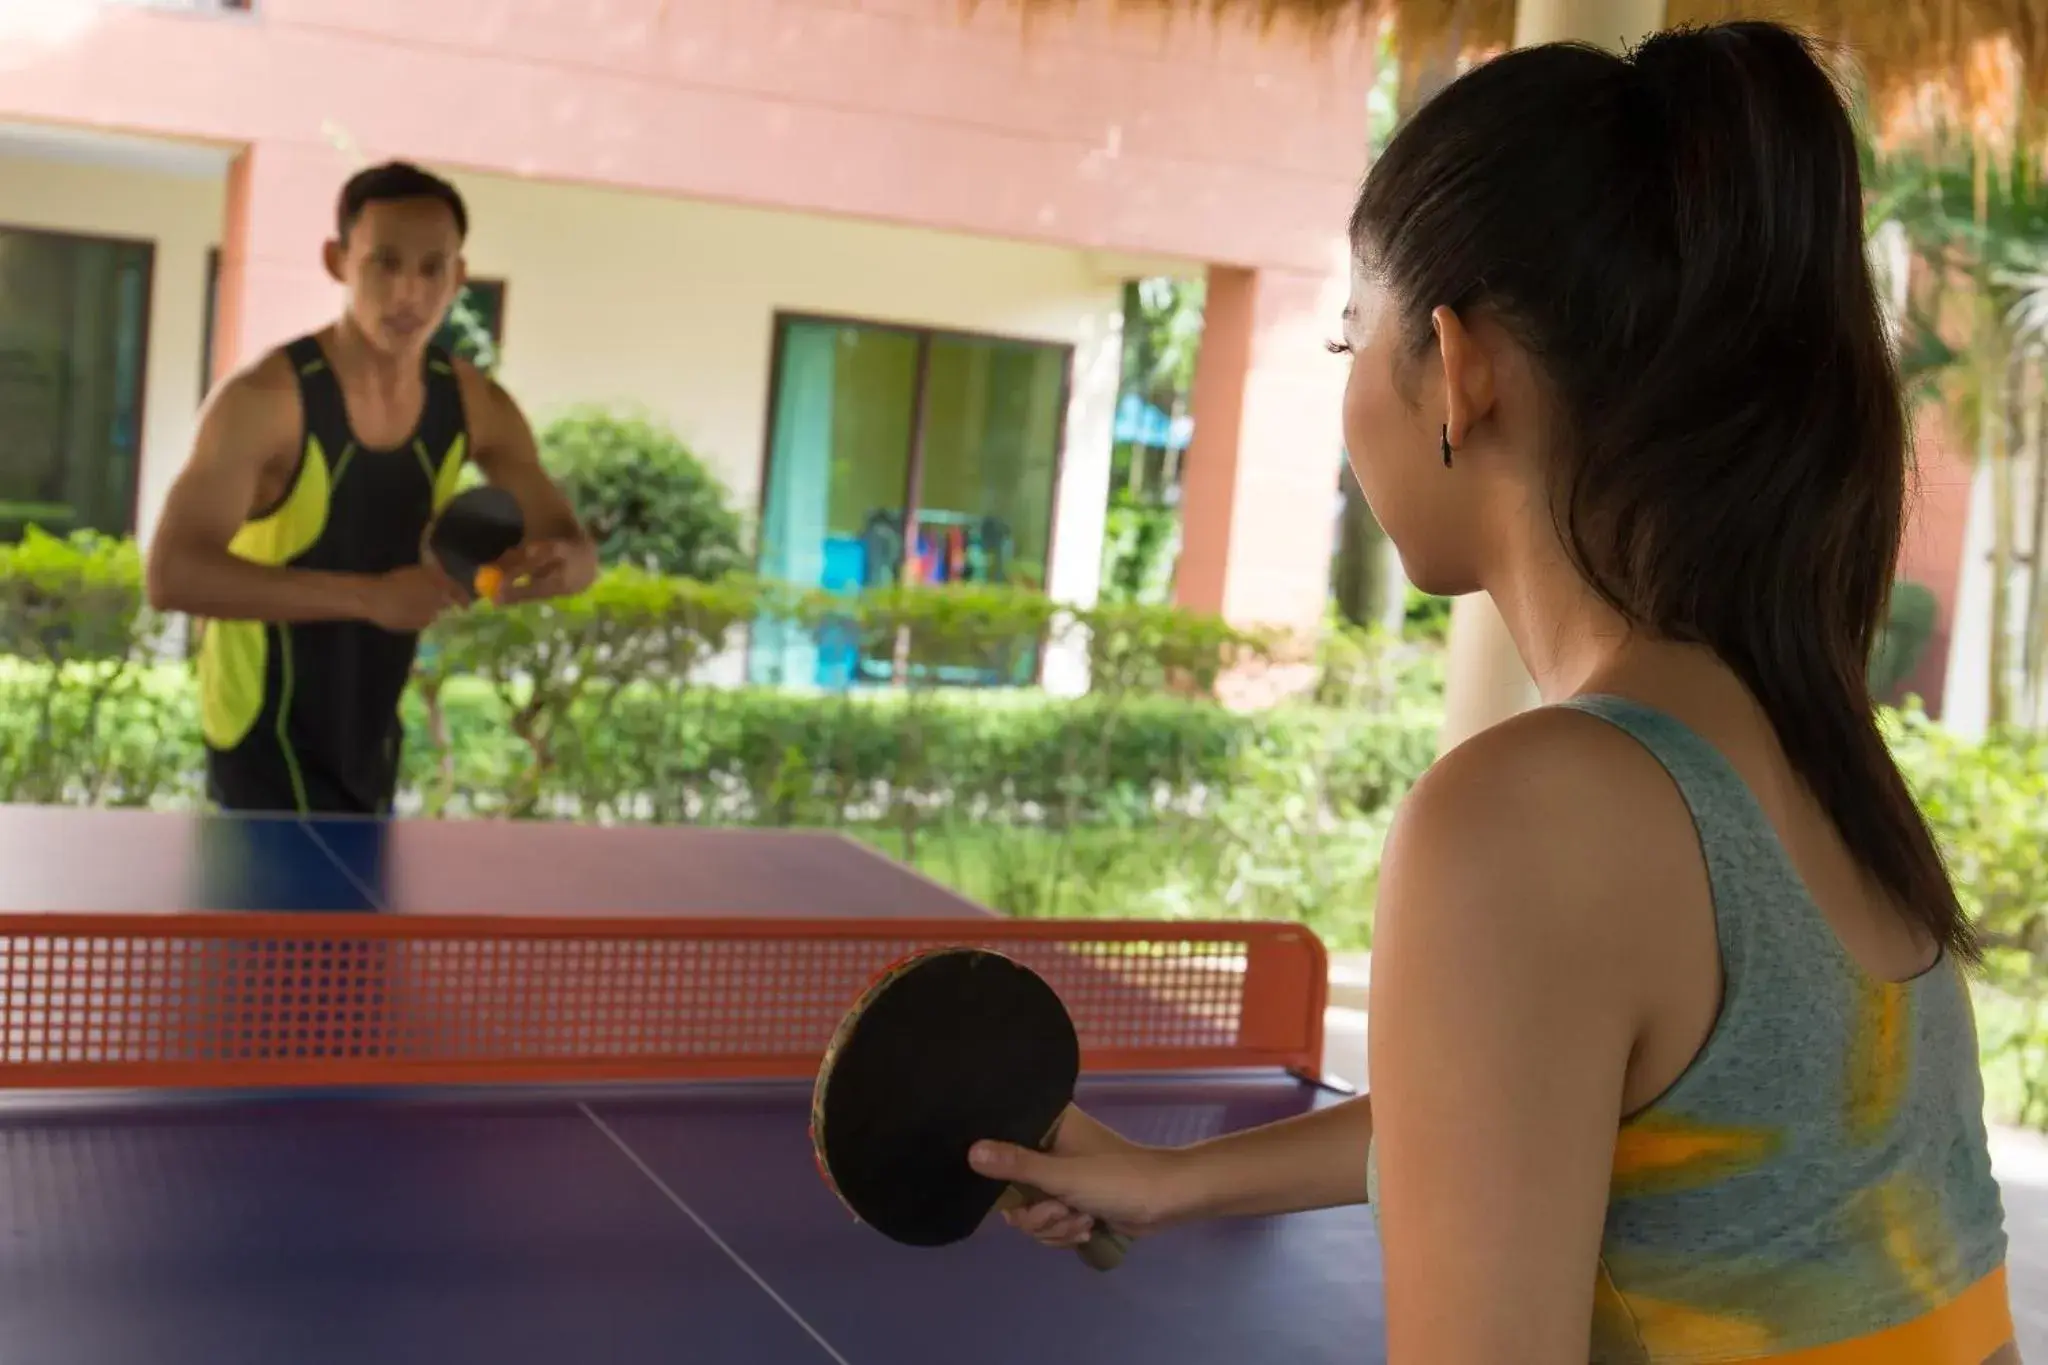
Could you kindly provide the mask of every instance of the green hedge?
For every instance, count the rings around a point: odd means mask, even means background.
[[[1212,696],[1225,673],[1285,661],[1278,644],[1169,607],[1122,604],[1071,612],[1033,594],[985,588],[897,590],[855,598],[781,591],[736,578],[705,585],[617,567],[573,601],[457,613],[431,631],[407,705],[406,803],[430,813],[846,828],[1011,913],[1280,916],[1307,921],[1339,945],[1365,942],[1384,818],[1432,757],[1441,685],[1441,648],[1345,631],[1326,632],[1305,701],[1246,712],[1223,707]],[[200,763],[189,665],[162,650],[163,626],[143,609],[132,545],[34,536],[0,551],[0,799],[183,807],[200,799]],[[1986,1034],[2011,1109],[2048,1122],[2048,746],[2018,734],[1967,744],[1910,709],[1890,714],[1891,741],[1946,851],[1967,905],[1993,944]],[[903,688],[826,695],[702,684],[703,667],[758,619],[839,624],[901,660]],[[1061,641],[1084,650],[1093,691],[1084,699],[1054,699],[1032,689],[956,690],[934,682],[967,670],[1005,672],[1023,655]]]
[[[406,708],[405,806],[432,814],[835,827],[872,841],[1014,914],[1236,915],[1304,919],[1340,945],[1365,940],[1382,815],[1431,758],[1436,721],[1433,665],[1395,642],[1334,635],[1320,660],[1318,696],[1350,704],[1231,710],[1214,699],[1219,678],[1285,659],[1277,642],[1171,607],[1118,602],[1074,612],[1033,593],[992,588],[893,589],[857,597],[791,592],[733,577],[707,585],[617,566],[575,600],[452,614],[428,633]],[[11,562],[0,556],[0,591],[32,592],[41,617],[0,663],[0,799],[187,807],[201,799],[200,759],[190,667],[154,646],[164,632],[141,604],[133,547],[39,538]],[[703,685],[703,668],[761,620],[849,629],[874,653],[900,659],[902,688],[833,694]],[[954,689],[938,683],[964,675],[1011,675],[1050,646],[1082,650],[1092,689],[1084,699],[1056,699],[1034,689]]]
[[[407,699],[406,801],[435,813],[844,828],[1015,914],[1237,915],[1305,919],[1341,945],[1364,942],[1381,815],[1430,760],[1436,725],[1426,710],[1386,715],[1291,707],[1241,714],[1207,702],[1152,695],[1118,703],[970,694],[821,696],[753,689],[637,687],[574,705],[558,718],[545,768],[511,727],[512,705],[485,680],[445,682],[432,716],[417,689]],[[196,708],[186,664],[132,665],[107,689],[101,673],[14,662],[0,668],[0,799],[187,807],[200,801]]]
[[[451,685],[440,706],[446,742],[437,742],[416,695],[408,704],[408,787],[445,793],[436,810],[500,815],[531,802],[533,811],[567,818],[767,824],[864,823],[897,799],[940,801],[979,818],[1034,824],[1142,820],[1163,807],[1190,808],[1203,797],[1241,785],[1253,766],[1324,760],[1323,784],[1343,806],[1376,810],[1407,785],[1431,756],[1435,725],[1426,712],[1393,718],[1291,707],[1247,714],[1177,698],[1143,697],[1121,703],[948,692],[913,701],[898,693],[828,696],[748,688],[634,689],[568,710],[544,772],[508,724],[511,707],[498,693],[474,683]],[[925,755],[914,765],[905,751],[913,744]]]
[[[1962,740],[1930,721],[1915,704],[1890,716],[1892,746],[1941,845],[1962,902],[1983,936],[1988,958],[1977,990],[1980,1035],[1992,1112],[1999,1117],[2037,1127],[2048,1126],[2048,735],[2008,731],[1980,744]]]

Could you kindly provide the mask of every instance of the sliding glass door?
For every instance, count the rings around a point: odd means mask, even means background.
[[[1066,405],[1070,351],[1059,346],[841,321],[790,318],[780,321],[761,518],[760,573],[770,580],[849,593],[901,582],[990,582],[1044,588]],[[748,673],[755,682],[833,687],[894,681],[896,663],[886,648],[867,648],[847,629],[805,631],[785,622],[763,621],[752,632]],[[1028,682],[1036,660],[1027,650],[1015,668],[946,678],[959,683]]]

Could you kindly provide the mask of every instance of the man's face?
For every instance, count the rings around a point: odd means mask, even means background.
[[[365,337],[380,349],[395,355],[419,354],[446,315],[464,281],[461,240],[453,212],[438,200],[424,199],[376,202],[365,207],[344,241],[327,243],[327,269],[346,289],[346,311]]]

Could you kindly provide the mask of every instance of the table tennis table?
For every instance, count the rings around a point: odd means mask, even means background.
[[[0,806],[0,1363],[10,1365],[544,1362],[902,1365],[1110,1360],[1179,1365],[1334,1365],[1383,1358],[1377,1246],[1365,1208],[1186,1227],[1144,1241],[1109,1275],[992,1225],[954,1248],[901,1248],[855,1223],[817,1175],[807,1131],[811,1076],[837,1018],[878,968],[921,945],[984,942],[1034,965],[1062,992],[1084,1041],[1083,1105],[1139,1140],[1174,1144],[1307,1111],[1340,1098],[1316,1082],[1325,964],[1313,936],[1287,925],[1105,925],[1008,920],[837,834],[442,820],[352,821]]]

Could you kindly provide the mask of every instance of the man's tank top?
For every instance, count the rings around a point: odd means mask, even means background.
[[[2011,1337],[2001,1196],[1989,1165],[1974,1017],[1963,969],[1949,957],[1908,982],[1874,980],[1848,953],[1811,898],[1770,823],[1737,771],[1705,740],[1667,714],[1615,697],[1583,697],[1561,704],[1612,724],[1637,740],[1667,770],[1691,812],[1709,874],[1725,987],[1710,1038],[1678,1080],[1619,1129],[1595,1294],[1592,1361],[1597,1365],[1716,1365],[1754,1361],[1819,1365],[1979,1365]]]
[[[399,706],[414,662],[417,635],[391,632],[365,621],[286,622],[207,621],[198,656],[202,724],[215,800],[230,809],[293,810],[308,813],[384,813],[397,784],[402,734]],[[317,339],[308,335],[286,347],[304,411],[300,459],[291,483],[274,505],[245,523],[231,542],[231,552],[260,564],[370,576],[419,563],[422,538],[434,512],[455,493],[467,453],[466,419],[455,371],[447,352],[430,347],[424,360],[425,401],[413,435],[393,449],[369,449],[354,438],[338,378]]]

